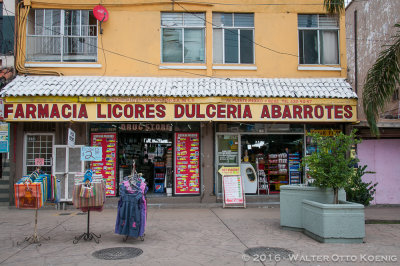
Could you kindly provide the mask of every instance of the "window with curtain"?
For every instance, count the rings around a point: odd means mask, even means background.
[[[220,64],[254,64],[254,14],[242,13],[213,13],[213,63]]]
[[[97,62],[97,21],[94,17],[93,12],[88,10],[62,10],[40,9],[35,9],[30,12],[27,22],[27,61],[56,62]]]
[[[168,13],[166,12],[161,14],[162,44],[162,63],[205,63],[205,13]]]
[[[321,64],[332,65],[339,64],[339,22],[337,16],[317,15],[298,15],[299,46],[299,64]]]

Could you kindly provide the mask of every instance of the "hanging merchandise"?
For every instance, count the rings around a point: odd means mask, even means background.
[[[30,175],[22,178],[14,185],[15,193],[15,200],[16,208],[23,209],[35,209],[35,221],[34,232],[32,236],[25,238],[24,242],[26,241],[30,243],[39,243],[41,238],[48,240],[50,238],[40,237],[37,231],[38,209],[42,207],[44,203],[48,198],[48,181],[49,175],[39,175],[39,171],[35,171]]]
[[[38,209],[42,207],[47,199],[47,194],[48,190],[47,188],[48,180],[47,182],[48,175],[41,175],[35,170],[31,175],[25,176],[18,181],[14,186],[15,192],[15,203],[17,208],[24,209]]]
[[[104,205],[106,194],[105,184],[101,175],[94,175],[92,170],[88,169],[84,174],[79,174],[75,175],[75,181],[73,195],[73,204],[76,208],[80,209],[84,212],[87,212],[87,231],[79,236],[75,237],[73,243],[76,244],[82,239],[86,241],[93,240],[97,243],[99,243],[99,239],[102,235],[97,235],[89,231],[90,225],[90,211],[102,211]]]
[[[128,237],[140,237],[143,242],[144,238],[144,235],[146,223],[147,211],[147,205],[145,196],[148,189],[146,184],[144,178],[135,173],[131,176],[125,177],[123,182],[120,185],[120,199],[118,203],[118,209],[115,228],[115,233],[127,236],[123,239],[126,241]]]
[[[88,179],[89,174],[86,171],[85,175],[81,175],[77,174],[75,177],[75,182],[73,194],[73,205],[77,208],[83,211],[87,211],[89,207],[91,210],[102,211],[103,206],[105,201],[105,186],[101,175],[93,175]]]
[[[91,162],[91,167],[95,174],[102,175],[105,181],[106,185],[106,196],[116,196],[116,142],[116,133],[91,133],[91,145],[95,147],[102,147],[102,161],[95,161]]]
[[[175,194],[200,194],[200,183],[199,156],[200,150],[199,133],[175,133],[175,142],[176,146],[175,153]]]

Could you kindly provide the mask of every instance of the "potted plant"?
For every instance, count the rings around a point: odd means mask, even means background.
[[[332,197],[323,197],[305,198],[301,200],[301,208],[297,209],[301,217],[301,227],[304,233],[321,242],[359,243],[362,242],[365,235],[364,206],[360,204],[353,203],[345,201],[339,192],[343,189],[356,172],[353,167],[357,159],[350,158],[349,154],[352,146],[360,142],[356,137],[354,130],[349,136],[342,133],[331,136],[322,136],[316,133],[310,134],[317,149],[314,153],[304,158],[302,164],[307,167],[308,173],[313,179],[313,190],[321,191]]]
[[[304,158],[302,163],[308,170],[308,174],[314,179],[313,184],[314,186],[322,188],[333,188],[333,204],[339,204],[339,199],[338,195],[340,189],[344,189],[349,180],[354,174],[354,164],[359,159],[351,158],[349,154],[352,146],[361,142],[361,140],[357,139],[355,133],[355,129],[348,135],[341,133],[331,136],[322,136],[317,133],[309,134],[317,147],[317,151]]]
[[[338,193],[340,189],[343,189],[355,173],[354,164],[359,160],[349,157],[351,146],[361,142],[356,136],[354,129],[348,136],[342,133],[331,136],[322,136],[318,134],[310,134],[317,147],[317,151],[304,159],[303,164],[307,165],[310,176],[314,179],[313,185],[322,188],[332,188],[333,192],[333,202],[329,203],[323,203],[310,200],[303,200],[302,204],[302,222],[305,233],[318,241],[323,242],[358,243],[362,242],[365,235],[365,225],[364,206],[360,204],[343,201],[339,201]]]

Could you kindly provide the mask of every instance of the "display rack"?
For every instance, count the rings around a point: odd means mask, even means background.
[[[37,232],[37,227],[38,213],[38,209],[35,209],[35,221],[34,232],[32,236],[28,237],[26,237],[22,243],[18,242],[17,241],[17,245],[21,245],[23,242],[27,242],[31,244],[36,244],[39,246],[41,245],[40,240],[40,239],[49,240],[50,238],[51,237],[46,237],[48,238],[39,235]]]
[[[289,155],[289,179],[289,183],[292,184],[300,184],[301,182],[301,162],[300,153],[292,153],[290,154]]]
[[[101,235],[98,236],[92,232],[90,232],[90,207],[87,212],[87,232],[86,232],[79,236],[75,237],[73,243],[76,244],[82,239],[86,241],[94,240],[98,245],[99,241],[98,239],[101,238]]]
[[[285,153],[281,153],[279,154],[269,154],[267,163],[268,177],[269,193],[280,193],[280,185],[284,185],[289,183],[288,177],[287,160],[287,154]]]

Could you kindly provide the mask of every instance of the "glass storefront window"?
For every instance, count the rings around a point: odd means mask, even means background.
[[[229,132],[234,133],[232,132],[251,133],[285,133],[283,132],[292,133],[304,133],[304,124],[296,124],[274,123],[219,123],[217,127],[217,132]]]

